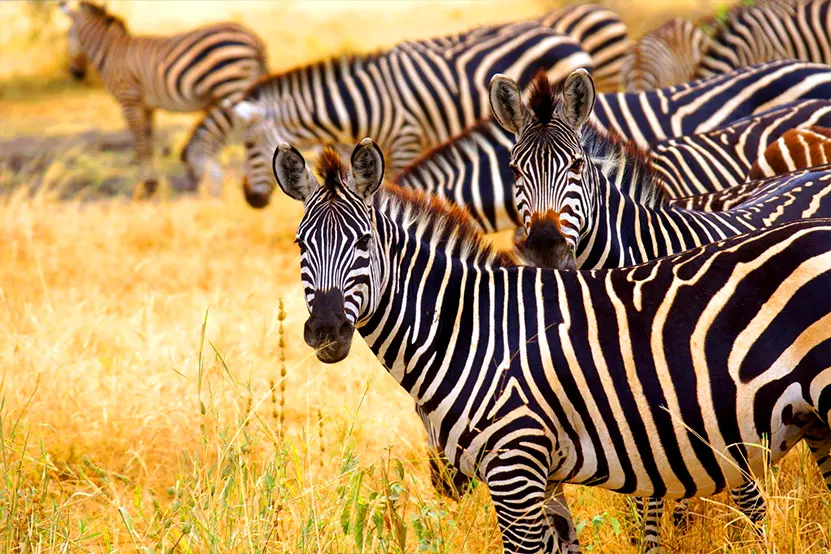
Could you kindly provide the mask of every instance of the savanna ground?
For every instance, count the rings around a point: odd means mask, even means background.
[[[279,195],[265,212],[245,206],[239,188],[241,152],[238,147],[225,151],[224,195],[219,199],[176,193],[177,156],[194,116],[159,114],[158,168],[171,178],[156,199],[136,204],[126,199],[138,173],[128,147],[98,148],[67,139],[88,131],[113,133],[124,128],[118,107],[96,84],[72,84],[66,75],[62,15],[36,3],[0,3],[0,435],[0,551],[5,552],[439,552],[500,552],[500,542],[488,494],[481,486],[457,503],[438,497],[430,485],[424,433],[407,394],[388,376],[359,339],[347,361],[329,366],[319,363],[301,338],[306,312],[300,290],[297,252],[292,242],[301,207]],[[110,2],[140,32],[174,31],[210,20],[233,19],[247,23],[265,37],[275,71],[335,53],[383,47],[403,38],[445,33],[481,23],[531,15],[553,6],[534,1],[441,3],[139,2]],[[831,543],[831,506],[811,457],[800,447],[779,466],[760,477],[769,505],[768,538],[758,543],[724,495],[692,503],[696,516],[689,532],[664,530],[667,552],[827,552]],[[618,494],[571,486],[568,492],[587,552],[634,552],[628,504]],[[714,9],[712,4],[683,0],[647,4],[617,3],[635,35],[672,14],[700,15]]]

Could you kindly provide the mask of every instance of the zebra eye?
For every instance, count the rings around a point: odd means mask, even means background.
[[[356,243],[357,247],[363,250],[367,249],[370,243],[371,239],[371,235],[369,234],[365,234],[358,239]]]
[[[306,247],[305,242],[304,244],[303,240],[298,237],[294,241],[296,245],[300,248],[301,252],[305,251]]]
[[[572,164],[570,168],[570,172],[578,173],[582,172],[583,166],[583,159],[576,159]]]
[[[255,145],[254,141],[246,140],[244,143],[244,147],[247,149],[252,149],[256,146]]]
[[[517,181],[521,179],[522,178],[522,174],[516,165],[510,163],[510,167],[513,175],[514,180]]]

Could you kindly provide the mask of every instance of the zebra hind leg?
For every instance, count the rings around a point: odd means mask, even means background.
[[[661,551],[660,526],[664,508],[664,502],[662,498],[652,497],[635,497],[634,501],[636,510],[642,525],[639,537],[633,537],[633,543],[641,542],[642,550],[645,554],[659,554]]]
[[[140,101],[131,96],[127,98],[120,98],[125,119],[134,138],[136,152],[140,167],[140,179],[134,191],[133,198],[140,199],[146,194],[154,192],[158,185],[158,180],[153,167],[152,128],[152,110],[141,105]]]

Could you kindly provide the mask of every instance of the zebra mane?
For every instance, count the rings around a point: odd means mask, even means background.
[[[538,121],[542,124],[547,124],[551,119],[556,111],[560,112],[563,83],[552,84],[546,72],[541,68],[536,74],[530,85],[528,104]]]
[[[592,163],[597,166],[603,175],[609,175],[614,169],[624,166],[624,158],[629,161],[625,165],[627,169],[627,175],[622,176],[627,180],[638,183],[637,187],[624,192],[635,201],[648,207],[654,208],[666,205],[669,199],[668,194],[649,158],[648,152],[640,147],[632,141],[624,139],[613,129],[604,129],[589,120],[582,128],[580,137],[583,148],[587,152]],[[609,144],[611,148],[602,149],[604,143]]]
[[[444,199],[434,195],[429,195],[422,191],[389,183],[384,185],[376,196],[375,207],[393,221],[399,224],[405,229],[417,229],[430,244],[456,258],[479,266],[490,267],[513,267],[517,265],[516,261],[510,253],[499,251],[485,240],[477,225],[468,212]]]
[[[90,15],[99,19],[108,26],[116,26],[121,28],[122,30],[127,31],[127,27],[125,21],[121,18],[110,13],[104,7],[87,1],[80,2],[80,8]]]
[[[340,156],[336,149],[330,146],[326,146],[323,150],[318,158],[316,166],[318,174],[321,180],[322,187],[330,192],[336,192],[341,185],[342,180],[342,176],[346,174],[347,169],[341,160]]]

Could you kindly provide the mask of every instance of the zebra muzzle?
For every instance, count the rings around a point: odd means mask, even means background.
[[[336,363],[347,357],[350,351],[354,332],[354,326],[345,315],[343,297],[341,291],[337,289],[331,289],[325,292],[317,291],[311,305],[311,314],[304,327],[304,339],[308,345],[315,349],[318,359],[325,363]]]
[[[566,270],[571,269],[576,269],[576,261],[573,249],[561,232],[559,214],[552,209],[544,214],[533,216],[523,247],[523,256],[528,263],[538,267]]]

